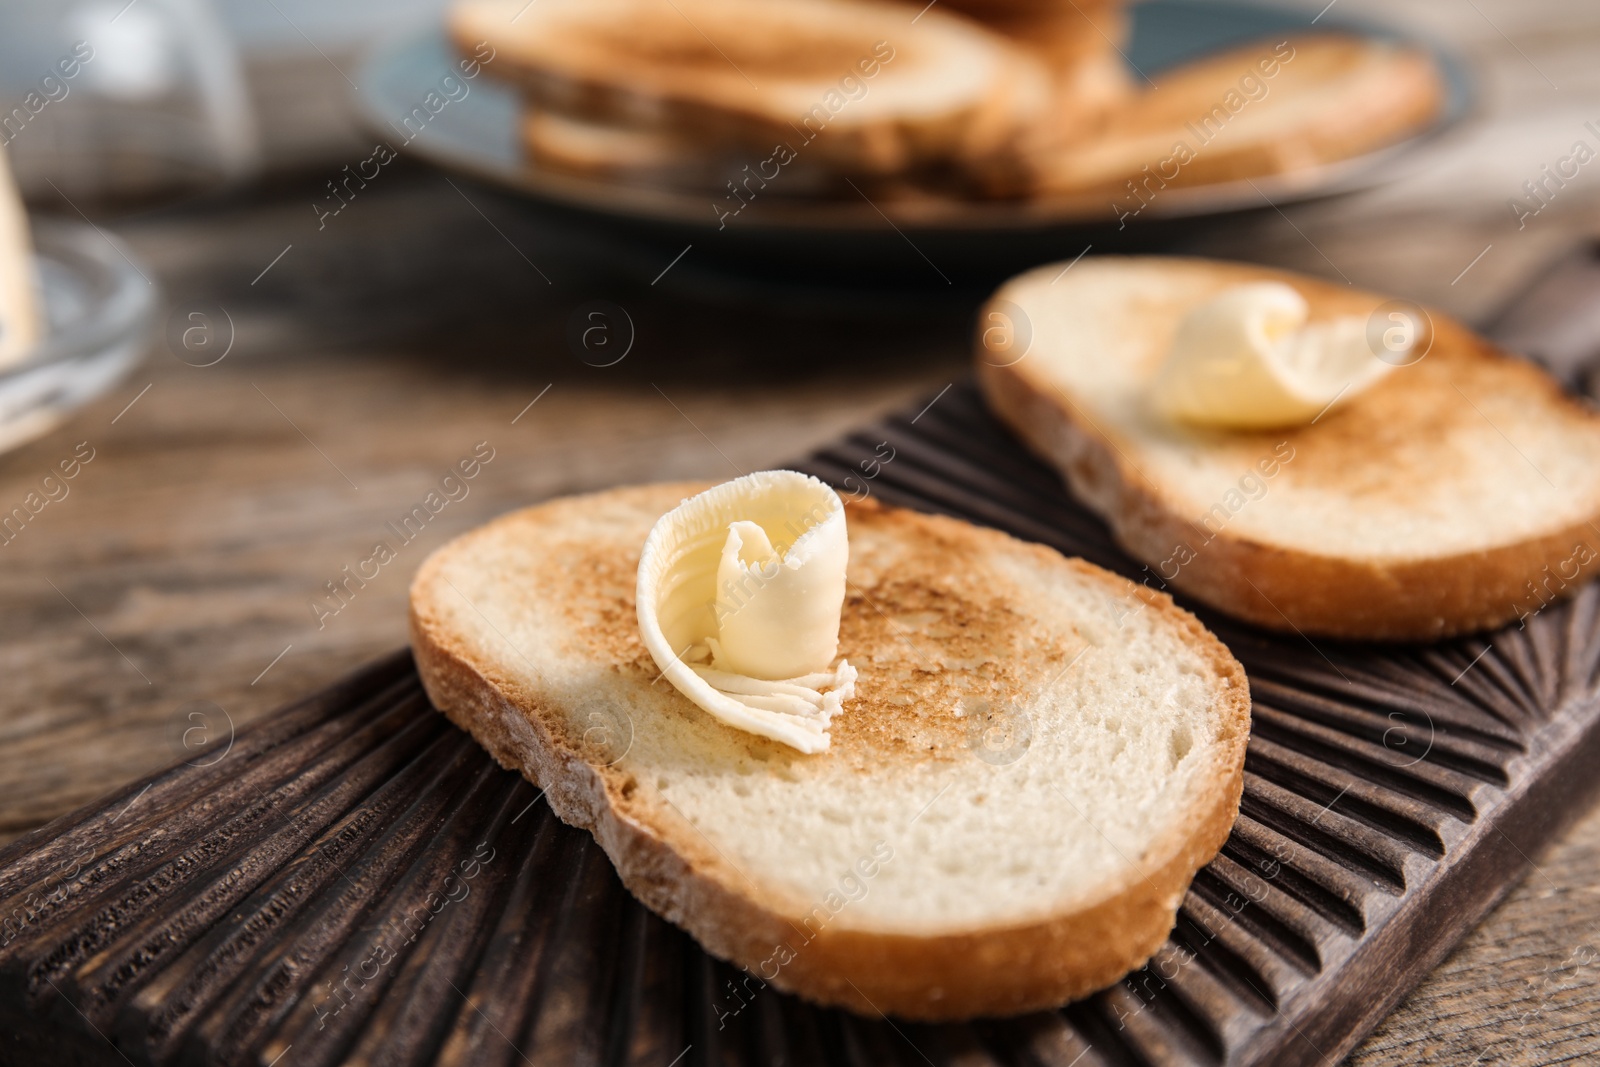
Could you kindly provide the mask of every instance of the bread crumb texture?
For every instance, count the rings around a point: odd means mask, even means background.
[[[1218,847],[1235,809],[1249,715],[1243,670],[1210,634],[1167,599],[1077,560],[956,521],[858,502],[847,509],[851,555],[839,650],[862,671],[857,695],[833,722],[831,750],[813,757],[717,723],[661,679],[638,634],[633,589],[640,550],[653,521],[701,486],[648,486],[557,501],[510,515],[447,545],[424,566],[412,591],[418,646],[442,646],[506,697],[508,722],[485,726],[482,708],[456,715],[500,756],[536,777],[539,761],[505,751],[507,737],[595,770],[615,817],[675,850],[692,870],[800,925],[823,905],[831,930],[933,937],[1041,922],[1107,901],[1175,865],[1162,879],[1162,906],[1174,908],[1195,866]],[[448,686],[428,678],[436,699],[452,700]],[[601,816],[568,811],[568,821],[589,822]]]
[[[1048,267],[1010,281],[995,297],[1019,307],[1031,327],[1032,347],[1010,373],[1118,451],[1178,520],[1192,524],[1189,541],[1196,550],[1217,534],[1297,551],[1382,565],[1486,552],[1586,523],[1600,513],[1600,419],[1569,398],[1538,368],[1508,356],[1443,315],[1431,314],[1432,334],[1426,353],[1312,423],[1276,431],[1242,432],[1187,427],[1162,419],[1147,404],[1149,383],[1166,356],[1179,323],[1187,311],[1239,283],[1284,280],[1308,298],[1313,322],[1354,315],[1381,332],[1398,304],[1379,295],[1259,267],[1202,260],[1108,257],[1081,265],[1057,286]]]

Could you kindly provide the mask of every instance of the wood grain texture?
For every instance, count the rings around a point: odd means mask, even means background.
[[[406,557],[318,631],[307,603],[478,439],[501,449],[467,500],[442,512],[419,552],[498,512],[551,495],[651,478],[705,477],[775,463],[959,374],[973,301],[891,305],[838,299],[821,312],[800,300],[753,300],[737,280],[693,274],[694,251],[652,288],[674,250],[655,260],[537,221],[469,184],[457,192],[430,171],[395,169],[319,232],[311,205],[365,143],[352,133],[347,156],[273,151],[307,165],[260,190],[135,218],[92,218],[130,241],[179,312],[219,302],[235,317],[238,346],[215,368],[185,367],[158,340],[146,365],[119,390],[34,445],[0,457],[0,502],[14,503],[81,440],[99,450],[63,502],[51,504],[0,559],[0,836],[10,838],[184,755],[192,701],[215,702],[238,726],[402,641],[404,588],[414,561]],[[1592,165],[1521,229],[1506,203],[1600,116],[1600,13],[1583,0],[1476,0],[1472,8],[1415,0],[1340,0],[1338,11],[1409,23],[1465,49],[1481,75],[1479,114],[1394,187],[1220,222],[1182,235],[1172,250],[1247,258],[1433,302],[1471,322],[1488,322],[1574,237],[1600,229],[1600,173]],[[1574,1063],[1600,1054],[1600,1029],[1588,1011],[1600,972],[1567,961],[1596,939],[1594,886],[1600,883],[1600,816],[1578,825],[1494,915],[1349,1060],[1362,1066]],[[579,303],[602,297],[625,305],[640,324],[639,346],[618,368],[587,368],[565,347],[565,323]],[[320,115],[272,114],[275,146],[308,129],[320,139],[349,87],[318,57],[282,68],[296,105]],[[363,488],[352,491],[263,393]],[[189,743],[217,744],[228,724],[203,707],[209,726]],[[555,387],[513,427],[509,420],[549,382]],[[259,272],[289,243],[295,247],[253,286]],[[1308,22],[1326,0],[1307,0]]]

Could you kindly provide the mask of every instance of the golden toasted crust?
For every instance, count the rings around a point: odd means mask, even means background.
[[[1254,540],[1226,529],[1199,532],[1205,547],[1170,579],[1173,587],[1229,615],[1272,629],[1349,639],[1424,640],[1492,628],[1571,594],[1598,569],[1587,565],[1556,584],[1542,581],[1550,570],[1572,566],[1580,546],[1587,546],[1589,561],[1600,560],[1599,509],[1575,522],[1562,522],[1535,537],[1470,551],[1388,562],[1312,552]],[[1294,449],[1297,477],[1311,477],[1356,503],[1367,497],[1405,498],[1429,472],[1395,461],[1378,481],[1352,472],[1372,455],[1403,455],[1407,446],[1442,439],[1452,419],[1481,419],[1464,397],[1500,393],[1525,396],[1528,407],[1566,424],[1594,427],[1597,419],[1534,365],[1507,355],[1441,313],[1432,313],[1433,344],[1423,362],[1317,424],[1252,436],[1288,443]],[[1153,567],[1172,560],[1174,546],[1194,543],[1199,527],[1174,504],[1171,488],[1152,483],[1127,454],[1134,446],[1113,440],[1078,400],[1055,386],[1042,367],[1026,358],[1006,367],[987,359],[980,343],[976,370],[987,404],[1032,450],[1059,469],[1076,495],[1102,515],[1125,550]],[[1313,319],[1369,309],[1383,298],[1293,274],[1238,264],[1208,264],[1234,281],[1278,280],[1290,283],[1307,298]],[[1199,261],[1148,257],[1153,279],[1165,264],[1191,265]],[[1127,324],[1133,332],[1150,328],[1147,322]],[[989,306],[1005,298],[1004,287]]]
[[[1108,596],[1136,596],[1193,643],[1227,686],[1219,698],[1225,730],[1204,796],[1149,854],[1165,859],[1090,906],[1013,926],[925,936],[826,926],[810,937],[769,982],[817,1003],[928,1021],[1015,1014],[1049,1008],[1108,985],[1149,958],[1169,933],[1180,901],[1196,870],[1219,851],[1237,814],[1250,712],[1247,681],[1237,661],[1199,622],[1162,595],[1040,546],[1024,545],[996,532],[865,502],[852,504],[850,521],[932,538],[948,549],[1005,541],[1009,550],[1033,554],[1041,566],[1066,567],[1108,586]],[[437,707],[481,742],[502,766],[518,771],[543,788],[553,811],[566,822],[591,831],[632,893],[645,905],[690,932],[708,951],[755,973],[799,928],[804,918],[793,905],[749,881],[669,806],[648,801],[630,772],[594,760],[546,694],[496,673],[442,623],[433,601],[436,574],[453,554],[471,551],[475,538],[501,535],[508,524],[538,525],[543,508],[511,514],[446,546],[425,562],[412,585],[412,644],[426,689]],[[697,484],[612,491],[679,499],[706,488]],[[619,606],[619,616],[632,616],[632,603]]]
[[[1024,0],[945,0],[953,10],[987,24],[1004,21],[1059,16],[1069,13],[1080,14],[1100,25],[1105,20],[1116,19],[1128,5],[1122,0]]]
[[[1153,199],[1164,189],[1207,185],[1299,171],[1356,157],[1388,145],[1426,126],[1438,113],[1445,97],[1441,77],[1427,54],[1367,38],[1331,33],[1269,39],[1223,51],[1160,74],[1158,88],[1145,87],[1121,109],[1103,137],[1071,145],[1040,161],[1040,188],[1053,196],[1104,194]]]

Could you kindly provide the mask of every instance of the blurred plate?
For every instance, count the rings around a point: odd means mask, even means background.
[[[893,259],[948,280],[967,271],[969,257],[983,264],[981,275],[996,259],[1025,264],[1044,256],[1077,253],[1087,232],[1122,229],[1103,196],[1037,202],[965,201],[896,204],[771,197],[754,201],[720,232],[711,196],[579,178],[539,170],[525,160],[518,133],[519,94],[487,75],[468,82],[469,95],[447,104],[414,134],[401,123],[432,93],[441,99],[440,80],[455,71],[456,56],[442,29],[436,26],[399,38],[370,54],[361,72],[359,97],[366,121],[396,149],[516,194],[528,203],[676,250],[686,242],[703,241],[710,255],[796,270],[849,263],[851,270]],[[1436,45],[1392,29],[1329,15],[1312,24],[1305,13],[1222,0],[1151,0],[1133,7],[1131,41],[1125,53],[1131,65],[1148,76],[1198,57],[1269,35],[1337,30],[1411,45],[1432,54],[1446,81],[1446,102],[1434,124],[1410,138],[1363,156],[1291,174],[1167,191],[1127,229],[1131,231],[1337,193],[1378,184],[1395,174],[1404,157],[1460,120],[1471,101],[1470,83],[1462,62]]]
[[[118,382],[144,352],[150,336],[158,290],[116,240],[88,225],[57,220],[33,221],[34,267],[47,324],[47,335],[23,363],[0,370],[0,452],[10,450],[49,431],[75,409],[102,394]]]

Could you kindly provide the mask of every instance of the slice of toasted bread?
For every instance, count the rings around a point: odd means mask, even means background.
[[[768,153],[777,142],[855,172],[895,172],[928,160],[982,157],[1008,146],[1048,103],[1047,78],[1038,63],[972,22],[934,10],[922,13],[878,0],[548,0],[530,6],[521,0],[463,0],[450,9],[449,29],[459,45],[488,41],[498,53],[489,74],[518,82],[536,104],[579,118],[673,129],[711,142],[734,141]]]
[[[978,373],[990,407],[1040,454],[1060,468],[1075,495],[1106,518],[1122,546],[1149,565],[1149,581],[1185,592],[1221,611],[1270,628],[1362,639],[1423,639],[1483,629],[1518,617],[1572,592],[1600,561],[1600,416],[1570,398],[1541,370],[1498,349],[1436,312],[1424,355],[1306,425],[1276,431],[1242,432],[1187,427],[1160,417],[1148,402],[1148,387],[1187,311],[1233,285],[1266,279],[1288,283],[1307,299],[1312,321],[1359,315],[1380,331],[1397,324],[1395,305],[1381,296],[1266,268],[1202,260],[1105,257],[1032,270],[1002,286],[983,313],[985,323],[1009,322],[1027,339],[1025,354],[993,355],[979,339]]]
[[[952,6],[1038,57],[1049,73],[1054,87],[1050,112],[1040,122],[1059,144],[1099,131],[1111,114],[1133,98],[1133,85],[1120,51],[1129,37],[1130,19],[1120,5],[1034,5],[1014,10],[992,7],[993,0],[963,0]]]
[[[1134,89],[1120,51],[1129,36],[1130,20],[1121,4],[1113,2],[1042,3],[1037,0],[1006,2],[999,0],[949,0],[949,7],[1009,39],[1017,47],[1034,55],[1048,71],[1052,84],[1051,105],[1034,132],[1033,151],[1044,151],[1098,132],[1115,111],[1130,101]]]
[[[1053,1006],[1106,985],[1146,960],[1165,938],[1192,874],[1221,847],[1237,811],[1249,720],[1248,681],[1228,650],[1168,598],[1054,551],[956,521],[862,503],[849,507],[849,586],[839,651],[861,670],[856,694],[832,722],[830,751],[812,756],[720,724],[663,681],[639,635],[633,598],[640,550],[655,519],[705,486],[678,484],[631,488],[555,501],[505,516],[444,546],[424,563],[411,588],[413,650],[430,697],[501,762],[539,784],[560,818],[590,830],[640,901],[763,982],[825,1004],[928,1020],[1011,1014]]]
[[[1115,7],[1087,11],[1080,8],[1046,8],[1041,11],[983,17],[973,14],[969,16],[1037,54],[1053,72],[1069,68],[1084,59],[1114,52],[1127,42],[1130,24],[1128,13]]]
[[[523,143],[530,161],[540,168],[587,177],[672,188],[685,186],[711,188],[715,181],[715,161],[694,145],[667,132],[646,127],[603,123],[574,117],[544,108],[530,107],[525,110],[521,125]]]
[[[1116,13],[1128,6],[1124,0],[944,0],[951,9],[983,22],[991,22],[1010,19],[1059,14],[1068,11],[1078,11],[1096,20]]]
[[[775,157],[757,161],[743,148],[697,142],[680,134],[569,116],[546,109],[529,109],[522,121],[523,144],[530,163],[541,172],[595,181],[706,196],[716,211],[738,213],[747,201],[785,198],[840,199],[859,205],[863,194],[876,204],[892,202],[901,207],[920,202],[947,206],[951,197],[1015,190],[1026,177],[1022,171],[978,173],[967,167],[921,168],[897,174],[849,174],[801,156],[772,171]]]
[[[1072,144],[1040,160],[1040,189],[1047,194],[1105,193],[1133,198],[1133,208],[1169,187],[1203,185],[1292,172],[1355,157],[1388,145],[1427,126],[1444,102],[1442,80],[1431,59],[1421,52],[1382,41],[1333,33],[1261,41],[1235,48],[1157,75],[1158,88],[1145,87],[1121,111],[1103,136]]]
[[[529,161],[539,170],[612,183],[703,194],[716,203],[738,189],[741,196],[754,194],[781,197],[817,196],[850,191],[838,174],[805,158],[791,160],[769,181],[761,176],[761,164],[770,160],[733,145],[705,144],[670,131],[579,118],[544,108],[528,108],[522,120],[522,139]]]

